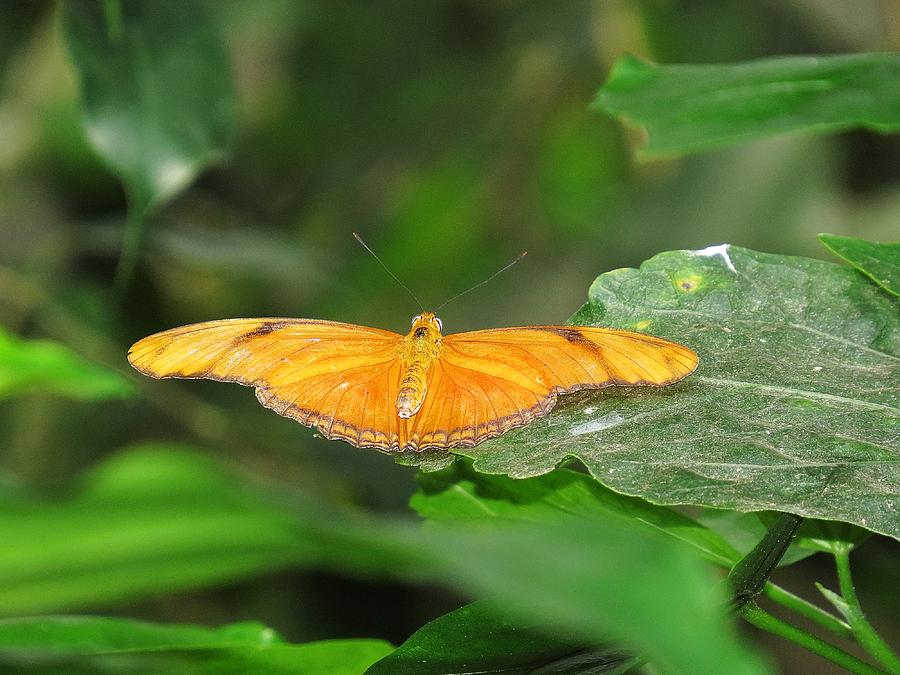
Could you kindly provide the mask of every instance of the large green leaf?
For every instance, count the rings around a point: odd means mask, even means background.
[[[872,242],[851,237],[826,234],[820,234],[819,239],[827,248],[859,270],[887,291],[900,297],[900,243],[889,244]]]
[[[209,458],[173,445],[150,445],[136,448],[110,460],[91,475],[79,493],[62,500],[33,499],[18,493],[0,493],[0,614],[7,615],[63,610],[73,607],[103,604],[122,599],[231,580],[309,558],[314,548],[299,526],[287,515],[248,492]]]
[[[573,323],[643,330],[693,346],[701,357],[698,371],[682,383],[661,389],[614,389],[566,397],[549,416],[472,449],[455,451],[475,459],[475,470],[521,478],[547,473],[567,457],[580,458],[598,481],[619,492],[664,504],[693,504],[744,511],[778,510],[821,519],[843,521],[899,538],[900,534],[900,306],[854,270],[827,262],[767,254],[724,245],[701,250],[662,253],[635,269],[620,269],[600,276],[590,288],[589,301],[572,319]]]
[[[578,675],[585,672],[610,675],[627,671],[635,662],[634,657],[613,649],[586,648],[583,644],[548,634],[541,625],[513,621],[489,601],[479,601],[453,611],[426,624],[393,652],[367,670],[365,675],[439,675],[461,673],[489,673],[500,672],[512,675],[540,672],[553,673],[557,675]]]
[[[826,132],[861,127],[880,132],[900,132],[900,56],[893,54],[859,54],[835,56],[784,57],[732,64],[700,65],[654,65],[630,56],[623,57],[615,64],[608,80],[598,93],[593,106],[611,114],[618,115],[646,128],[650,139],[641,154],[648,156],[701,151],[787,132],[800,131]]]
[[[173,197],[188,185],[202,169],[223,156],[231,134],[235,104],[229,62],[202,1],[190,0],[175,3],[164,0],[67,0],[63,28],[80,79],[86,132],[94,149],[124,182],[129,198],[130,220],[120,272],[127,276],[134,261],[143,217],[153,208]]]
[[[588,475],[565,469],[559,469],[543,476],[517,480],[498,475],[488,475],[474,471],[469,462],[461,461],[442,471],[417,475],[420,490],[411,498],[410,505],[423,517],[437,521],[460,520],[467,521],[499,518],[551,523],[573,515],[601,521],[617,517],[627,526],[660,531],[689,544],[709,560],[728,567],[740,560],[741,554],[729,545],[721,536],[694,520],[667,507],[654,505],[640,499],[619,494],[600,485]]]
[[[134,388],[127,379],[113,371],[85,360],[62,344],[45,340],[24,340],[17,338],[0,327],[0,399],[24,393],[50,393],[83,400],[100,400],[125,397],[133,393]]]
[[[255,623],[236,624],[214,629],[197,626],[154,624],[132,620],[82,616],[54,616],[0,620],[0,666],[15,672],[38,673],[154,673],[160,674],[191,673],[239,674],[252,672],[281,674],[356,675],[392,650],[391,644],[379,640],[336,640],[294,645],[285,643],[272,629]]]

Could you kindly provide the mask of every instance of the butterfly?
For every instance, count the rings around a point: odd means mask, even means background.
[[[459,447],[471,447],[548,414],[561,394],[613,385],[669,385],[694,372],[699,360],[690,348],[646,334],[590,326],[534,326],[492,329],[444,335],[441,321],[434,313],[424,312],[414,317],[408,334],[332,321],[294,318],[258,318],[217,320],[179,327],[146,337],[133,345],[128,354],[129,363],[141,373],[156,378],[204,378],[255,387],[258,400],[264,406],[315,429],[325,438],[343,440],[357,447],[371,447],[390,452]]]

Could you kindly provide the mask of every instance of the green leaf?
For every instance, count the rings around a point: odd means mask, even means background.
[[[828,249],[867,276],[884,289],[892,294],[900,296],[900,244],[896,243],[890,244],[877,243],[850,237],[827,234],[820,234],[819,239]]]
[[[845,523],[829,521],[806,521],[800,528],[796,541],[797,546],[813,551],[835,554],[841,551],[850,551],[869,537],[871,533],[864,529]]]
[[[136,208],[141,212],[176,195],[209,163],[222,157],[231,133],[234,102],[228,59],[201,1],[191,0],[172,4],[161,0],[69,0],[66,4],[64,30],[80,78],[87,136],[96,150],[124,181]]]
[[[54,501],[25,498],[19,493],[0,493],[0,531],[4,543],[0,558],[0,615],[56,611],[227,581],[315,557],[314,535],[306,534],[288,515],[249,492],[210,459],[175,445],[143,445],[113,458],[92,473],[81,490],[69,499]]]
[[[24,340],[17,338],[0,327],[0,398],[30,393],[55,394],[81,400],[101,400],[127,397],[134,393],[134,388],[128,380],[114,371],[87,361],[62,344],[45,340]]]
[[[818,582],[815,582],[815,586],[826,600],[847,620],[854,618],[853,612],[843,597],[827,588]]]
[[[618,492],[662,504],[691,504],[742,511],[779,510],[807,517],[847,522],[900,539],[900,311],[895,301],[852,269],[822,261],[766,254],[724,245],[699,250],[660,253],[637,269],[619,269],[600,276],[590,288],[589,301],[572,319],[573,323],[645,331],[690,345],[700,356],[699,370],[680,384],[660,389],[620,388],[565,397],[551,415],[474,448],[453,451],[473,458],[475,470],[521,478],[547,473],[567,457],[579,458],[598,481]]]
[[[244,673],[248,672],[355,675],[392,650],[391,644],[379,640],[335,640],[295,645],[287,644],[271,629],[256,623],[235,624],[216,629],[190,625],[154,624],[133,620],[83,616],[53,616],[0,620],[0,665],[17,672],[40,673],[205,673]]]
[[[468,672],[503,672],[512,675],[530,673],[540,670],[558,675],[574,675],[582,673],[621,673],[634,666],[636,658],[615,649],[591,649],[577,642],[548,634],[545,626],[512,620],[489,601],[478,601],[451,612],[426,624],[393,652],[367,670],[365,675],[437,675]]]
[[[893,54],[855,54],[835,56],[803,56],[772,58],[733,64],[699,65],[654,65],[630,56],[622,57],[614,66],[608,80],[598,93],[593,106],[610,114],[617,115],[646,128],[650,139],[641,154],[648,157],[669,154],[697,152],[788,132],[831,132],[860,127],[883,133],[900,131],[900,56]]]
[[[423,517],[437,521],[460,520],[489,520],[497,518],[551,523],[573,515],[600,521],[616,517],[624,526],[660,531],[692,546],[710,561],[730,568],[742,556],[716,533],[688,517],[666,507],[654,505],[640,499],[619,494],[600,485],[588,475],[565,469],[559,469],[543,476],[520,480],[496,475],[488,475],[474,471],[469,462],[460,461],[440,472],[418,474],[419,491],[411,498],[410,505]]]
[[[133,266],[143,220],[148,213],[180,192],[209,164],[222,158],[231,136],[235,103],[228,59],[202,2],[195,0],[173,3],[162,0],[67,0],[63,28],[80,81],[86,133],[93,148],[124,182],[129,200],[129,223],[119,273],[127,279]]]

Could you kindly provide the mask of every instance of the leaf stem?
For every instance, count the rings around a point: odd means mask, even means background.
[[[137,263],[139,251],[143,234],[145,215],[146,210],[139,199],[135,196],[129,196],[121,250],[115,273],[113,284],[114,296],[121,300],[133,276]]]
[[[782,513],[777,521],[766,533],[753,550],[735,564],[728,576],[732,591],[732,608],[738,609],[751,602],[765,589],[769,576],[783,556],[804,519],[800,516],[788,513]]]
[[[852,629],[857,642],[883,666],[890,672],[900,674],[900,658],[875,630],[866,618],[861,608],[851,574],[849,557],[851,546],[836,547],[833,553],[836,563],[837,573],[840,590],[846,605],[846,618]]]
[[[742,615],[745,620],[760,629],[778,636],[795,643],[853,673],[865,675],[877,675],[884,672],[862,661],[848,652],[828,643],[813,635],[764,611],[754,603],[749,603],[742,608]]]
[[[764,594],[773,601],[812,621],[821,627],[841,637],[851,639],[853,638],[852,628],[848,624],[829,612],[775,584],[770,581],[764,589]]]

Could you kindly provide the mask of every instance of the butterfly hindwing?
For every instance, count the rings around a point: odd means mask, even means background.
[[[395,358],[328,373],[321,373],[311,378],[291,380],[257,389],[257,397],[261,404],[283,415],[315,428],[326,438],[344,440],[358,447],[374,447],[386,450],[398,450],[405,441],[408,421],[398,417],[395,403],[401,375],[399,361]]]

